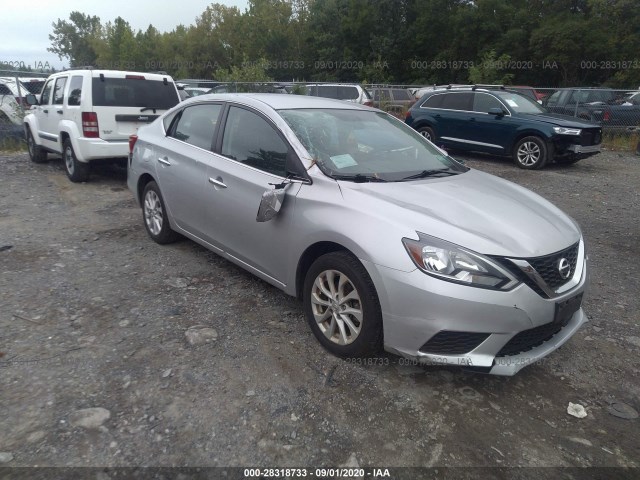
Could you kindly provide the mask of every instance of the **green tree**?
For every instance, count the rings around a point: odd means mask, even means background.
[[[68,58],[71,67],[87,65],[93,65],[97,59],[97,55],[93,47],[93,42],[95,37],[98,33],[101,25],[99,17],[87,15],[77,11],[72,11],[69,17],[69,21],[59,19],[52,24],[53,28],[53,33],[48,36],[52,44],[46,50],[58,55],[59,59]]]

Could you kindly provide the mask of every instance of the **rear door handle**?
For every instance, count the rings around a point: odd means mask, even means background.
[[[212,178],[214,177],[209,177],[209,183],[222,188],[227,188],[227,185],[223,182],[221,177],[219,177],[216,179]]]
[[[57,110],[58,115],[59,114],[63,114],[63,110]]]
[[[48,113],[48,109],[43,109],[43,111],[44,113]]]
[[[171,164],[168,159],[167,157],[158,157],[158,161],[162,164],[167,166],[171,166]]]

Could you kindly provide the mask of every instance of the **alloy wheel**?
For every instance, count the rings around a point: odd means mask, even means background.
[[[73,175],[75,167],[72,148],[70,147],[66,147],[64,155],[66,168],[70,175]]]
[[[150,232],[154,235],[159,235],[162,229],[163,221],[163,211],[161,202],[157,194],[153,190],[149,190],[146,195],[144,203],[144,215],[145,221]]]
[[[318,275],[314,282],[311,295],[312,311],[315,320],[319,328],[326,338],[339,345],[348,345],[355,341],[362,329],[363,315],[362,303],[358,292],[351,280],[343,273],[336,270],[325,270]]]
[[[534,142],[524,142],[518,149],[517,154],[518,160],[522,165],[527,166],[532,166],[536,164],[540,159],[541,153],[540,147]]]

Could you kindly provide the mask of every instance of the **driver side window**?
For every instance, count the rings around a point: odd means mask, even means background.
[[[42,91],[40,102],[41,105],[48,105],[50,101],[51,93],[53,82],[53,80],[49,80],[45,85]]]
[[[230,107],[223,137],[221,153],[228,158],[278,176],[286,177],[286,162],[288,151],[288,146],[281,138],[273,127],[264,119],[251,111],[237,107]]]

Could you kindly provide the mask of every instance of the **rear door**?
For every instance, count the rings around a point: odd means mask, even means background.
[[[97,72],[93,75],[91,88],[93,111],[97,113],[100,138],[107,141],[127,141],[130,135],[135,134],[140,126],[150,123],[167,110],[179,103],[179,97],[174,82],[168,77],[161,77],[154,75],[117,73],[111,72],[107,75]]]
[[[468,121],[473,103],[473,92],[466,91],[460,92],[450,92],[446,93],[439,111],[434,114],[440,127],[436,135],[439,140],[443,140],[450,144],[460,146],[467,147],[469,144],[464,141],[470,137],[470,126]]]
[[[165,203],[172,217],[179,227],[200,238],[204,238],[208,229],[206,225],[208,212],[207,203],[208,185],[206,176],[215,134],[222,108],[222,103],[208,103],[186,107],[171,124],[167,135],[156,143],[156,170]]]

